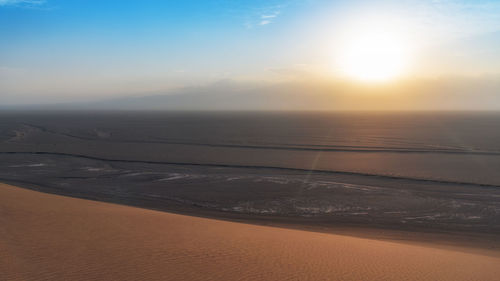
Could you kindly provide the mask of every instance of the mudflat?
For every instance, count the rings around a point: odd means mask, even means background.
[[[415,245],[351,237],[347,236],[255,225],[201,218],[42,193],[2,184],[0,190],[0,280],[7,280],[497,280],[500,275],[500,257]]]
[[[418,112],[398,113],[352,112],[348,113],[276,112],[30,112],[0,112],[0,182],[55,194],[191,215],[276,225],[289,225],[295,227],[337,232],[339,227],[355,227],[383,231],[403,231],[419,237],[423,234],[452,234],[453,238],[443,237],[443,241],[465,240],[499,249],[500,235],[500,153],[500,114],[471,112]]]

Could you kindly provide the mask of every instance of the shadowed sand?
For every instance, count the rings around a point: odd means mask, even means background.
[[[0,184],[0,280],[497,280],[500,275],[500,258],[496,257],[435,248],[295,230],[252,225],[179,215],[137,208],[46,194]]]

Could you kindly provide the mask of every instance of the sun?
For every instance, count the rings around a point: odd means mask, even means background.
[[[350,29],[348,35],[342,38],[341,46],[336,57],[336,67],[341,73],[349,78],[366,82],[380,82],[393,80],[403,74],[408,66],[410,58],[410,47],[404,34],[400,34],[398,30],[387,25],[378,25],[374,23],[368,24],[360,28],[354,28]]]

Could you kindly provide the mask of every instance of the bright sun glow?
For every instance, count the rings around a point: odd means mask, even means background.
[[[396,28],[389,25],[383,25],[375,23],[371,23],[355,28],[348,28],[349,32],[341,39],[342,43],[337,55],[336,67],[345,75],[352,79],[371,82],[380,82],[392,80],[402,75],[408,66],[410,55],[410,47],[404,34],[397,32]]]

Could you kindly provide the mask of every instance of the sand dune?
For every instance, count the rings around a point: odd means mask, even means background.
[[[500,258],[457,251],[344,236],[244,224],[192,217],[41,193],[0,184],[0,280],[498,280],[500,273]]]

